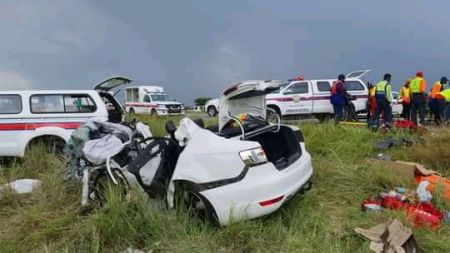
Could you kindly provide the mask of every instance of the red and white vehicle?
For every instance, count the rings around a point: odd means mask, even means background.
[[[314,115],[319,118],[328,116],[333,114],[333,108],[330,102],[330,90],[331,86],[336,79],[301,80],[302,78],[294,79],[280,85],[280,88],[266,96],[267,103],[267,107],[273,109],[281,116],[290,115]],[[349,73],[346,77],[346,88],[349,94],[353,96],[355,100],[351,101],[357,114],[366,110],[368,97],[368,89],[366,85],[362,80],[363,76],[370,72],[372,70],[362,70]]]
[[[109,91],[114,88],[130,82],[129,79],[121,77],[114,77],[106,80],[95,86],[94,90],[52,90],[0,91],[0,157],[23,157],[27,148],[34,143],[41,142],[46,144],[50,144],[55,148],[62,148],[65,143],[69,138],[72,131],[80,126],[84,122],[91,119],[118,123],[122,121],[123,111],[120,105]]]
[[[157,116],[168,115],[185,115],[185,109],[183,104],[175,100],[165,93],[163,88],[159,86],[130,86],[125,89],[125,110],[129,113],[159,115]]]

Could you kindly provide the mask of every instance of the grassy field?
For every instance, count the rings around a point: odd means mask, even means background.
[[[147,199],[137,196],[126,204],[113,199],[108,209],[100,209],[89,215],[80,215],[80,185],[64,180],[65,168],[64,162],[37,149],[25,159],[3,167],[0,171],[0,184],[19,178],[37,178],[43,181],[42,186],[32,194],[21,196],[6,192],[0,194],[0,252],[117,252],[130,247],[161,252],[368,252],[369,242],[355,234],[353,229],[357,227],[367,227],[392,218],[398,218],[408,224],[402,212],[386,211],[378,213],[364,213],[360,211],[361,200],[397,186],[412,187],[413,177],[403,177],[364,162],[365,158],[374,156],[376,152],[371,148],[374,141],[385,136],[365,129],[312,123],[300,124],[305,137],[308,151],[312,154],[315,172],[313,189],[304,195],[298,195],[277,212],[267,217],[219,228],[198,224],[179,212],[171,210],[159,210],[151,206]],[[421,162],[431,169],[439,170],[449,177],[450,161],[450,130],[439,130],[425,135],[426,143],[407,148],[399,148],[388,151],[393,158]],[[440,230],[414,229],[416,239],[424,252],[450,252],[450,223],[444,223]],[[151,127],[154,134],[164,135],[164,120],[159,119],[143,118]],[[437,197],[441,206],[448,205]],[[391,133],[388,135],[402,135],[402,133]],[[214,120],[208,120],[207,124],[211,124]],[[416,157],[415,153],[422,154]]]

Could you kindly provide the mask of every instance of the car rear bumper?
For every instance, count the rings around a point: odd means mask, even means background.
[[[292,196],[303,188],[310,182],[313,172],[310,154],[302,146],[304,151],[302,155],[298,160],[282,171],[277,170],[273,164],[269,163],[249,168],[248,172],[241,181],[227,185],[207,190],[201,191],[201,193],[212,205],[216,213],[220,224],[224,225],[241,220],[250,219],[266,215],[275,211]]]

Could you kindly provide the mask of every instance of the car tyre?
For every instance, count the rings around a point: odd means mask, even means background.
[[[107,205],[109,194],[113,191],[109,192],[108,191],[115,188],[118,189],[119,197],[121,201],[126,201],[131,198],[130,185],[121,171],[117,169],[113,169],[112,172],[114,176],[118,182],[118,186],[114,185],[112,181],[107,173],[105,167],[105,170],[101,170],[98,174],[94,176],[94,178],[90,187],[89,197],[89,201],[93,203],[94,205],[99,207],[103,207]]]
[[[212,224],[217,226],[219,224],[217,216],[210,202],[196,189],[195,185],[188,183],[178,183],[175,192],[175,206],[177,210],[188,214],[188,216],[193,218],[198,221],[206,223],[208,222]]]

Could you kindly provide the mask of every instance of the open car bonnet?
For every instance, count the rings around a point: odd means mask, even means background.
[[[228,122],[234,117],[238,117],[238,114],[247,113],[253,116],[263,118],[261,119],[266,119],[266,104],[265,95],[270,92],[278,88],[282,81],[273,81],[253,80],[251,81],[245,81],[237,84],[225,90],[221,96],[219,102],[219,131],[221,131]]]
[[[105,80],[94,86],[94,90],[107,92],[119,86],[127,84],[131,82],[131,80],[125,77],[117,76],[116,77],[112,77]]]

